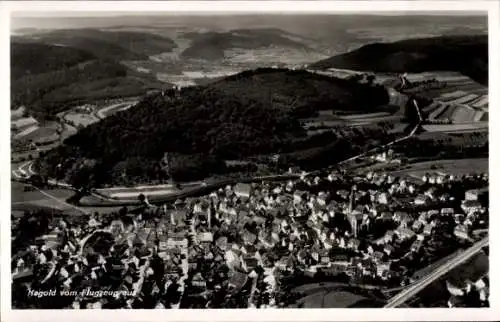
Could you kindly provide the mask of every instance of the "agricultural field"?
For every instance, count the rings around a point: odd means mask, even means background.
[[[338,115],[334,115],[330,109],[326,111],[321,111],[317,117],[305,119],[303,120],[305,129],[307,130],[308,135],[312,135],[324,132],[336,127],[340,126],[355,127],[364,126],[381,122],[393,122],[400,121],[402,117],[398,115],[393,115],[388,112],[377,112],[358,114]]]
[[[70,111],[64,115],[64,121],[69,122],[76,127],[81,126],[85,127],[91,124],[95,123],[99,121],[99,118],[90,113],[79,113],[75,111]]]
[[[62,210],[70,210],[74,209],[64,201],[69,197],[73,195],[73,191],[64,189],[52,189],[42,190],[43,192],[37,190],[29,191],[24,190],[27,185],[17,182],[11,182],[11,201],[12,209],[19,210],[33,210],[39,208]]]
[[[488,158],[476,158],[472,159],[443,160],[436,160],[432,161],[415,163],[408,166],[404,170],[394,171],[393,175],[407,175],[415,177],[420,177],[430,172],[435,172],[437,171],[449,174],[460,175],[470,174],[471,172],[482,173],[488,173],[489,166],[489,162]]]
[[[165,185],[148,186],[126,187],[115,187],[109,188],[97,189],[97,191],[100,195],[105,196],[112,199],[123,200],[136,200],[140,194],[153,197],[161,197],[168,196],[175,193],[177,193],[182,190],[180,190],[171,184],[163,184]],[[199,186],[202,184],[197,182],[192,182],[194,183],[182,184],[180,189],[189,188],[194,188]]]
[[[488,122],[475,122],[471,123],[451,124],[429,124],[423,125],[424,130],[431,132],[445,132],[450,133],[454,132],[475,131],[488,131]]]

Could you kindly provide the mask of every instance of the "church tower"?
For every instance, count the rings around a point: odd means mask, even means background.
[[[358,229],[358,223],[356,214],[354,213],[355,203],[355,192],[357,189],[356,185],[353,185],[351,189],[350,197],[349,198],[348,213],[347,215],[351,225],[351,230],[352,234],[355,238],[357,237]]]

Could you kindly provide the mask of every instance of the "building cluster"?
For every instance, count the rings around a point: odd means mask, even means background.
[[[17,283],[33,289],[56,285],[63,290],[103,287],[124,290],[121,295],[110,298],[86,298],[77,296],[68,301],[68,307],[197,308],[264,307],[279,307],[280,279],[282,271],[312,277],[322,276],[326,280],[341,280],[357,285],[399,288],[412,282],[412,273],[429,264],[425,260],[439,256],[439,242],[452,240],[458,245],[471,244],[477,237],[474,232],[488,227],[487,190],[488,179],[486,175],[456,177],[445,174],[429,174],[418,180],[373,172],[360,176],[333,172],[314,177],[303,175],[300,179],[283,182],[240,183],[216,190],[205,196],[178,200],[169,207],[149,207],[132,216],[124,211],[113,219],[95,216],[83,225],[70,225],[64,220],[58,223],[51,234],[42,238],[14,258],[13,265]]]

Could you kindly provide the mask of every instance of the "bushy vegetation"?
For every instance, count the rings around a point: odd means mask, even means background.
[[[310,66],[314,68],[341,68],[379,72],[421,72],[438,70],[457,71],[483,84],[487,84],[488,80],[488,35],[479,35],[477,36],[450,36],[430,38],[405,40],[392,43],[377,43],[366,45],[356,50],[320,61]]]
[[[159,167],[165,152],[172,153],[172,175],[177,180],[192,180],[225,171],[224,160],[237,160],[253,155],[279,152],[290,153],[299,149],[308,149],[326,143],[330,138],[308,138],[297,116],[297,110],[309,106],[318,109],[325,105],[330,108],[348,109],[371,108],[386,102],[387,95],[384,89],[364,86],[347,81],[332,79],[303,72],[295,72],[284,70],[256,70],[237,75],[207,86],[185,88],[178,92],[172,90],[162,94],[149,95],[132,109],[119,112],[98,123],[88,126],[66,140],[64,145],[48,153],[43,159],[41,166],[48,175],[55,176],[58,172],[67,173],[74,169],[75,161],[85,159],[96,160],[91,166],[84,166],[95,175],[86,174],[82,176],[95,178],[96,185],[115,180],[122,175],[132,175],[142,182],[162,180],[166,176]],[[339,157],[353,150],[344,150],[350,138],[344,138],[344,142],[336,152]],[[271,97],[279,97],[275,102]]]

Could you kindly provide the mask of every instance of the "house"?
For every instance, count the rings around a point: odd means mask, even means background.
[[[431,224],[427,224],[424,226],[423,233],[424,235],[429,236],[432,234],[433,229],[433,225]]]
[[[243,183],[239,183],[235,185],[234,190],[235,195],[240,198],[246,198],[246,199],[250,198],[251,192],[252,192],[252,188],[250,184]]]
[[[191,285],[198,288],[205,289],[206,287],[206,281],[200,272],[197,272],[193,277],[191,283]]]
[[[407,212],[397,211],[396,211],[393,216],[393,220],[398,223],[400,223],[401,226],[406,228],[408,224],[412,219],[412,218]]]
[[[294,193],[293,197],[294,203],[301,203],[306,200],[305,199],[307,195],[308,194],[304,191],[298,190],[297,189]]]
[[[441,215],[443,216],[452,215],[454,213],[454,209],[452,208],[442,208],[440,212]]]
[[[395,250],[395,248],[393,246],[389,245],[385,245],[384,249],[384,253],[386,253],[389,257]]]
[[[377,202],[380,204],[388,204],[388,197],[387,193],[381,193],[377,195]]]
[[[414,252],[418,253],[421,249],[423,245],[423,242],[420,240],[415,240],[412,245],[411,247],[411,251]]]
[[[378,262],[376,268],[376,272],[377,276],[381,277],[381,278],[385,279],[388,277],[390,270],[390,262]]]
[[[255,269],[258,265],[258,259],[252,256],[250,256],[244,255],[242,261],[242,269],[247,272],[250,272]]]
[[[482,208],[482,206],[480,202],[476,200],[465,200],[464,202],[463,200],[461,207],[465,212],[469,213],[477,211],[480,211]]]
[[[375,251],[372,255],[372,258],[377,262],[383,260],[385,256],[384,253],[383,253],[379,251]]]
[[[415,232],[410,229],[399,227],[395,232],[397,236],[398,234],[399,239],[403,240],[410,239],[415,236]]]
[[[347,247],[352,249],[354,250],[358,250],[361,243],[359,239],[353,238],[351,238],[348,242],[348,243]]]
[[[183,248],[187,248],[188,246],[188,239],[183,236],[178,236],[174,235],[174,236],[167,238],[166,243],[166,248],[168,249],[177,248],[175,247]]]
[[[378,245],[382,245],[386,243],[386,236],[381,236],[383,237],[378,238],[374,240],[373,239],[373,244]]]
[[[329,200],[329,195],[325,193],[319,193],[317,199],[316,197],[316,202],[321,206],[326,206]]]
[[[416,232],[419,232],[421,230],[424,225],[424,223],[422,221],[418,220],[414,222],[412,226],[412,230]]]
[[[424,205],[429,202],[429,197],[425,195],[419,195],[415,198],[414,203],[416,205]]]
[[[246,283],[248,278],[248,275],[237,271],[233,271],[231,276],[229,278],[228,283],[229,287],[236,290],[237,291],[241,289]]]
[[[469,238],[469,232],[467,226],[463,225],[457,225],[454,230],[454,235],[458,238],[466,240],[470,239]]]
[[[386,243],[392,242],[395,235],[395,231],[389,230],[391,231],[387,231],[384,237],[386,241]]]
[[[465,192],[465,200],[470,201],[477,201],[479,196],[479,191],[476,189],[472,190],[469,190]]]
[[[463,307],[464,305],[464,301],[462,297],[460,296],[456,296],[452,295],[447,302],[448,307],[450,308]]]
[[[213,234],[210,232],[199,232],[197,236],[197,240],[202,243],[212,243],[213,241]]]

